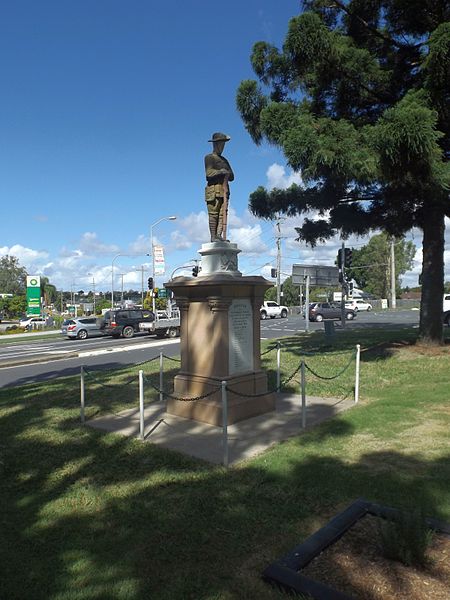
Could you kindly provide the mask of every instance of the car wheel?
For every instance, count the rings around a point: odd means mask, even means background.
[[[124,326],[122,333],[123,337],[128,338],[132,338],[134,334],[134,330],[132,326],[126,326],[125,328]]]
[[[346,315],[346,319],[349,320],[353,320],[354,316],[354,314],[349,312]]]
[[[262,320],[268,319],[267,318],[267,313],[264,311],[263,310],[260,314],[261,321]]]
[[[372,309],[371,305],[370,307],[369,305],[367,308],[367,311],[371,311]]]
[[[287,312],[286,310],[282,310],[281,313],[281,318],[286,318],[287,316]]]
[[[175,338],[179,335],[178,328],[174,327],[170,327],[167,336],[170,338]]]
[[[77,336],[78,339],[83,340],[87,338],[88,336],[88,334],[86,330],[82,329],[78,331]]]
[[[323,320],[323,316],[321,314],[317,314],[316,316],[315,314],[315,318],[316,322],[322,322]]]

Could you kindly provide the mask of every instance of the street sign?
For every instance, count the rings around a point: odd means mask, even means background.
[[[304,284],[306,276],[309,276],[311,285],[323,287],[339,285],[339,267],[333,266],[309,265],[295,264],[292,267],[292,283],[295,285],[300,285]]]
[[[27,304],[27,316],[41,315],[41,295],[40,280],[40,276],[27,276],[26,282],[27,286],[26,292]]]
[[[164,288],[160,288],[158,291],[158,298],[164,299],[162,298],[167,298],[167,290]]]

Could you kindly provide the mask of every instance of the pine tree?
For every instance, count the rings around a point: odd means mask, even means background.
[[[345,239],[351,234],[364,235],[377,229],[398,237],[416,226],[423,230],[422,297],[420,319],[420,337],[428,343],[442,343],[442,297],[444,286],[444,247],[445,215],[450,216],[449,188],[450,184],[450,8],[447,0],[309,0],[303,2],[303,12],[291,20],[282,51],[264,41],[256,43],[251,54],[252,66],[260,82],[248,79],[240,84],[237,94],[237,105],[247,129],[256,144],[264,140],[281,148],[291,168],[301,171],[304,184],[284,190],[258,188],[250,197],[250,209],[255,215],[269,219],[280,213],[304,216],[298,239],[312,245],[329,239],[338,233]]]

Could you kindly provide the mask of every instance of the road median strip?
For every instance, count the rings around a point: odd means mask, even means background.
[[[168,339],[166,340],[155,340],[141,344],[136,344],[125,346],[88,351],[58,351],[53,355],[49,355],[26,358],[18,358],[10,360],[5,360],[0,363],[0,369],[4,368],[22,366],[33,364],[49,362],[57,360],[79,358],[85,358],[120,352],[136,351],[159,346],[179,343],[179,339]]]

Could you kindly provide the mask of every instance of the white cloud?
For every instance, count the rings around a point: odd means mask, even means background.
[[[143,255],[150,254],[151,247],[150,238],[142,234],[141,233],[135,241],[129,244],[129,254],[141,254]],[[155,243],[158,240],[154,240]]]
[[[287,173],[285,167],[274,162],[268,169],[266,173],[267,179],[267,185],[268,189],[278,188],[279,189],[286,189],[295,183],[295,184],[300,185],[302,182],[301,174],[296,172]]]
[[[171,233],[171,240],[177,250],[181,250],[190,249],[194,243],[195,244],[203,243],[209,240],[209,234],[208,219],[206,211],[202,211],[198,213],[192,213],[185,218],[179,220],[179,227]]]
[[[94,232],[85,232],[82,236],[79,245],[79,247],[83,253],[89,256],[108,255],[119,253],[120,249],[116,244],[106,244],[100,241],[96,233]]]
[[[255,254],[266,253],[268,249],[266,244],[261,239],[262,230],[260,224],[236,228],[230,228],[228,237],[235,243],[236,243],[241,251],[250,254]]]
[[[17,257],[21,265],[26,266],[42,260],[46,260],[49,256],[48,252],[35,250],[25,247],[19,244],[16,244],[10,247],[5,246],[0,248],[0,255],[8,255]]]

